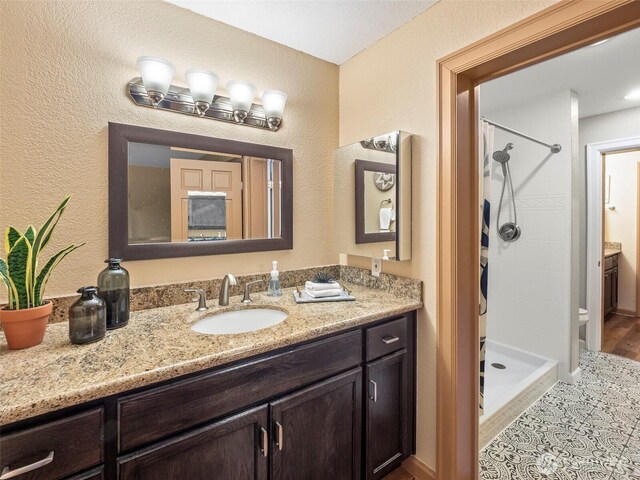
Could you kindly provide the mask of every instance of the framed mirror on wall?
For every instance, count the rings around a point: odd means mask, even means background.
[[[339,253],[392,260],[409,260],[411,256],[411,135],[402,131],[396,131],[369,138],[359,142],[339,148],[334,151],[334,232]]]
[[[131,260],[292,249],[292,150],[182,133],[111,123],[109,127],[109,256]]]

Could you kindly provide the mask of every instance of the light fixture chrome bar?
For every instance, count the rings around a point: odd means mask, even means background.
[[[139,77],[132,80],[128,83],[128,92],[130,97],[134,103],[140,106],[165,110],[198,117],[199,116],[188,88],[171,85],[165,97],[154,107],[145,89],[142,79]],[[229,97],[215,95],[213,101],[209,108],[205,112],[202,118],[206,118],[273,131],[269,126],[262,105],[253,104],[249,113],[242,124],[237,123],[234,118],[232,106]]]
[[[549,144],[542,141],[533,137],[490,120],[485,117],[481,117],[481,121],[482,120],[500,129],[511,133],[534,142],[539,144],[545,146],[550,149],[552,153],[559,153],[562,148],[560,144]]]

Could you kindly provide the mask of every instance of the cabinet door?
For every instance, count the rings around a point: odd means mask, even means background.
[[[268,407],[262,406],[169,440],[126,456],[118,460],[119,480],[173,480],[178,479],[201,480],[266,480],[268,471],[268,453],[269,441],[267,433]]]
[[[382,478],[388,473],[399,466],[402,460],[408,455],[409,441],[409,391],[408,358],[406,350],[402,350],[396,353],[389,355],[366,365],[366,378],[367,398],[365,402],[365,436],[366,440],[365,453],[366,476],[367,480]]]
[[[603,298],[604,304],[603,306],[605,315],[611,312],[613,307],[612,284],[612,275],[610,271],[607,271],[604,276],[604,289]]]
[[[271,404],[272,426],[272,480],[360,480],[361,464],[361,430],[362,378],[361,367],[332,378],[283,398]]]

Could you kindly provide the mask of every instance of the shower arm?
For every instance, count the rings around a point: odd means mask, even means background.
[[[510,128],[490,120],[485,117],[481,117],[481,120],[502,130],[512,133],[516,135],[534,142],[544,146],[550,149],[552,154],[555,154],[560,152],[562,148],[560,144],[549,144],[530,136]]]

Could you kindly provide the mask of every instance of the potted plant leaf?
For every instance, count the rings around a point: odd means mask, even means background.
[[[7,290],[8,305],[0,310],[0,321],[10,349],[20,349],[38,345],[43,340],[49,317],[52,311],[52,302],[43,300],[46,284],[53,270],[67,255],[84,244],[67,246],[55,254],[40,268],[39,256],[49,242],[61,216],[70,200],[68,195],[39,230],[30,225],[24,233],[11,226],[6,229],[4,237],[4,247],[7,258],[0,258],[0,278]]]

